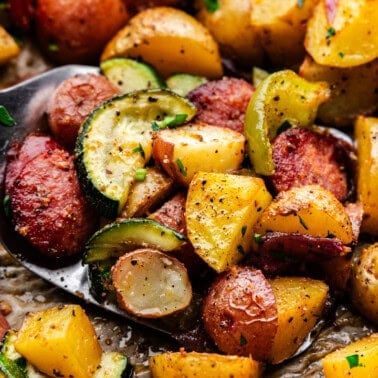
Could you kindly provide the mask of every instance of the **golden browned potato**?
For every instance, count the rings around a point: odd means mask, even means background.
[[[357,310],[364,316],[374,323],[378,325],[378,243],[375,243],[363,249],[358,253],[353,265],[351,280],[351,298]]]
[[[378,236],[378,209],[377,205],[378,185],[378,158],[376,154],[378,143],[378,118],[359,116],[355,124],[355,136],[357,147],[358,164],[357,169],[357,193],[358,199],[362,204],[364,213],[361,227],[361,231],[373,235]]]
[[[304,41],[307,21],[309,19],[318,0],[307,0],[302,2],[295,0],[252,0],[251,24],[256,31],[270,63],[277,67],[289,67],[302,61],[305,54]]]
[[[357,378],[377,377],[378,344],[378,333],[375,333],[358,340],[342,348],[335,350],[322,359],[322,363],[324,374],[326,378],[342,378],[346,377]]]
[[[218,45],[208,30],[195,18],[181,10],[169,7],[155,7],[141,12],[132,18],[129,23],[110,40],[102,53],[101,60],[105,60],[117,56],[122,56],[141,59],[155,67],[159,73],[166,77],[172,74],[182,72],[212,78],[220,78],[223,72]]]
[[[280,193],[272,202],[262,214],[254,228],[256,233],[263,234],[269,231],[296,233],[311,235],[317,237],[334,237],[340,240],[345,244],[350,244],[353,239],[352,225],[349,217],[344,207],[336,198],[333,193],[317,185],[306,185],[301,187],[296,187]]]
[[[378,40],[377,36],[378,30],[378,9],[376,1],[366,0],[343,0],[333,1],[321,0],[315,8],[314,13],[308,23],[305,40],[305,46],[307,51],[317,63],[330,66],[341,67],[348,67],[357,66],[373,60],[378,57]]]
[[[0,64],[6,63],[6,62],[15,57],[20,53],[20,49],[16,42],[8,32],[0,25]]]
[[[341,127],[352,125],[357,116],[363,114],[368,115],[373,113],[378,107],[378,92],[372,83],[378,82],[378,58],[372,61],[358,66],[344,68],[327,66],[316,63],[310,56],[306,56],[305,60],[301,65],[299,71],[300,76],[310,81],[324,81],[329,83],[330,93],[330,98],[319,106],[317,116],[321,122],[328,125]]]
[[[250,357],[229,356],[213,353],[207,353],[187,352],[183,351],[177,352],[168,352],[156,355],[149,359],[149,365],[153,378],[179,378],[200,377],[223,378],[237,377],[240,378],[257,378],[261,376],[262,370],[262,364],[254,360]]]
[[[194,175],[200,171],[229,173],[239,169],[244,159],[245,137],[240,133],[227,128],[203,124],[192,123],[175,128],[165,128],[155,133],[153,141],[153,156],[156,162],[173,178],[179,183],[185,186],[189,185]]]
[[[279,277],[269,281],[274,293],[276,301],[278,320],[277,332],[274,338],[273,345],[268,358],[269,362],[276,364],[281,362],[292,356],[303,342],[323,313],[327,298],[328,292],[328,286],[321,281],[302,277]]]
[[[197,19],[207,27],[218,43],[221,51],[224,56],[234,60],[237,64],[241,64],[248,67],[255,65],[259,66],[263,63],[264,55],[264,51],[260,39],[260,37],[251,23],[251,19],[252,2],[249,0],[218,0],[215,11],[206,0],[197,0],[196,5],[198,11],[196,15]]]
[[[15,349],[40,371],[50,376],[55,376],[58,371],[60,376],[80,378],[86,378],[91,377],[97,368],[101,360],[102,350],[96,335],[94,328],[84,310],[78,305],[67,305],[60,307],[52,307],[48,309],[33,313],[29,313],[25,319],[18,333],[15,343]]]
[[[253,226],[262,212],[271,202],[271,196],[261,178],[218,173],[199,172],[194,177],[189,187],[185,213],[188,236],[197,254],[212,268],[219,273],[224,271],[244,258],[252,250]]]
[[[38,0],[35,12],[35,20],[36,30],[41,47],[50,59],[58,63],[95,63],[108,40],[125,24],[129,17],[122,0]]]
[[[203,319],[206,330],[217,346],[222,352],[233,355],[252,356],[254,360],[263,361],[269,357],[278,326],[278,317],[276,300],[272,287],[262,273],[258,270],[248,267],[233,266],[232,268],[218,276],[205,299],[203,310]]]

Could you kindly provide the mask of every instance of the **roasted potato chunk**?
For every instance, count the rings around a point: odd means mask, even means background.
[[[351,298],[357,310],[364,316],[376,324],[378,324],[378,243],[375,243],[363,249],[362,249],[355,260],[353,265],[351,277]]]
[[[207,29],[193,17],[178,9],[167,7],[155,7],[141,12],[132,18],[129,23],[110,40],[104,49],[101,60],[108,59],[115,56],[124,56],[134,58],[140,58],[153,66],[165,77],[178,72],[182,72],[204,76],[210,78],[219,78],[223,72],[217,43]]]
[[[20,53],[20,49],[16,42],[6,30],[0,25],[0,64],[6,63],[6,62],[15,57]]]
[[[186,205],[186,215],[187,233],[196,253],[211,267],[218,272],[222,272],[238,262],[252,250],[252,232],[253,226],[263,210],[267,207],[271,200],[271,196],[267,190],[262,179],[253,177],[216,173],[199,172],[194,177],[189,187]]]
[[[378,334],[376,333],[358,340],[353,343],[328,354],[325,358],[322,359],[323,370],[326,378],[342,378],[346,377],[359,378],[375,377],[377,372],[378,344]]]
[[[259,234],[264,234],[269,231],[295,233],[307,234],[317,237],[334,237],[339,239],[345,244],[351,243],[353,239],[352,225],[349,217],[345,209],[332,193],[317,185],[306,185],[301,187],[296,187],[280,193],[267,208],[262,214],[254,228],[255,232]]]
[[[257,378],[261,376],[262,366],[259,362],[255,361],[250,357],[230,356],[222,355],[214,353],[202,353],[181,351],[179,352],[169,352],[153,356],[149,360],[149,366],[151,370],[153,378],[198,377],[227,378],[234,376],[240,378]]]
[[[355,127],[355,136],[357,147],[358,166],[357,167],[357,195],[358,199],[362,204],[364,213],[361,227],[361,231],[378,237],[378,211],[376,199],[378,194],[378,158],[376,154],[378,143],[378,118],[366,117],[361,116],[356,120]]]

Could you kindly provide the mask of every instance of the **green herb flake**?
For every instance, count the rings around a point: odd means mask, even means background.
[[[359,356],[358,354],[354,354],[346,357],[346,359],[348,363],[350,368],[352,368],[360,366],[359,361]]]
[[[3,207],[5,215],[8,217],[10,216],[11,209],[10,206],[10,197],[9,195],[5,195],[3,198]]]
[[[187,118],[187,114],[177,114],[173,116],[168,116],[164,117],[164,119],[160,121],[156,121],[152,122],[152,127],[153,131],[157,131],[166,128],[172,128],[176,126],[180,125],[185,122]]]
[[[136,146],[132,151],[132,153],[140,153],[143,158],[145,158],[145,153],[143,148],[141,144],[139,144],[137,148]]]
[[[253,236],[255,243],[260,244],[262,244],[263,240],[262,241],[262,236],[261,234],[255,233]]]
[[[48,50],[51,52],[55,52],[59,51],[59,49],[58,45],[54,43],[50,43],[48,46]]]
[[[0,105],[0,125],[6,126],[9,127],[14,126],[16,123],[15,119],[11,116],[9,112],[4,105]]]
[[[247,344],[247,340],[243,334],[240,334],[240,346],[242,346],[242,347],[246,345]]]
[[[184,165],[180,159],[178,159],[177,158],[176,163],[182,175],[185,177],[187,176],[187,170]]]
[[[247,230],[247,226],[242,226],[241,233],[243,238],[245,235]]]
[[[345,54],[344,52],[340,51],[338,54],[340,58],[344,58]]]
[[[237,248],[238,253],[244,256],[245,255],[245,251],[242,245],[238,245]]]
[[[305,223],[303,219],[299,216],[298,216],[300,224],[302,225],[304,229],[308,230],[308,227]]]
[[[297,6],[298,8],[302,8],[304,4],[305,0],[297,0]]]
[[[336,34],[336,30],[332,27],[331,27],[327,29],[326,35],[326,39],[328,39],[335,35]]]
[[[137,169],[135,173],[135,180],[138,181],[144,181],[146,177],[147,170],[144,168],[139,168],[141,169]]]
[[[204,0],[205,5],[208,12],[213,13],[220,8],[220,4],[219,0]]]

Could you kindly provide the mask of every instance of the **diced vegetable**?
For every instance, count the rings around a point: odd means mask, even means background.
[[[170,91],[159,89],[152,89],[128,93],[112,99],[99,106],[87,119],[83,125],[78,137],[75,151],[76,155],[76,165],[81,183],[88,198],[100,214],[112,218],[120,214],[127,199],[130,188],[135,179],[135,173],[138,168],[143,168],[150,158],[152,151],[152,141],[153,125],[171,117],[178,124],[188,121],[195,115],[196,109],[189,101]]]
[[[0,65],[6,62],[15,57],[20,53],[20,49],[16,42],[8,32],[0,25]]]
[[[246,113],[244,130],[247,141],[247,151],[250,159],[257,173],[265,175],[271,175],[274,171],[274,165],[272,157],[272,148],[270,142],[275,136],[280,127],[285,123],[290,123],[291,126],[298,127],[304,127],[311,126],[315,119],[318,106],[330,97],[330,93],[327,82],[310,82],[298,76],[295,72],[288,70],[284,70],[273,73],[263,80],[256,90],[249,103]]]
[[[378,348],[378,334],[376,333],[356,341],[342,348],[335,350],[322,359],[323,370],[326,378],[345,378],[343,377],[360,378],[375,377],[377,372]]]
[[[137,90],[159,88],[165,87],[164,80],[160,77],[158,72],[151,66],[149,64],[132,59],[127,58],[117,57],[102,61],[100,65],[101,72],[116,86],[120,89],[121,93],[125,93]]]
[[[264,234],[269,231],[278,232],[285,232],[306,234],[318,237],[328,237],[340,239],[345,244],[350,244],[353,239],[352,225],[349,217],[345,209],[332,193],[317,185],[306,185],[301,187],[295,187],[279,194],[262,214],[254,228],[255,232],[259,234]]]
[[[378,210],[377,206],[378,184],[378,157],[376,153],[378,145],[378,118],[367,117],[359,116],[355,124],[355,136],[357,147],[357,192],[358,200],[362,203],[364,215],[361,227],[361,231],[376,236],[378,235]]]
[[[351,299],[354,304],[356,309],[364,316],[374,323],[378,325],[378,243],[375,243],[364,248],[357,254],[354,262],[350,281],[351,283]]]
[[[169,175],[184,186],[188,186],[195,174],[200,171],[213,172],[230,173],[239,169],[244,159],[245,143],[245,139],[242,134],[230,129],[204,124],[189,124],[173,129],[165,129],[158,132],[154,135],[153,148],[153,157],[163,168]]]
[[[328,295],[328,286],[322,281],[308,278],[296,277],[279,277],[269,281],[272,287],[276,299],[278,318],[278,327],[268,361],[274,364],[279,363],[292,356],[303,342],[323,313]]]
[[[378,8],[374,1],[364,0],[340,0],[330,2],[326,0],[321,0],[315,8],[314,13],[308,23],[305,41],[305,46],[307,50],[317,63],[328,66],[345,67],[357,66],[373,60],[378,56],[378,26],[376,21],[378,18]]]
[[[149,366],[151,370],[153,378],[197,377],[226,378],[232,377],[245,378],[257,378],[261,376],[262,370],[262,365],[249,357],[229,356],[212,353],[202,353],[181,351],[179,352],[169,352],[153,356],[149,360]]]
[[[172,90],[182,96],[186,96],[190,91],[207,82],[208,81],[205,77],[201,76],[183,73],[176,73],[178,74],[171,75],[166,81],[167,86]]]
[[[165,77],[178,72],[183,72],[213,78],[218,78],[222,76],[222,66],[217,44],[208,30],[193,17],[178,9],[167,7],[154,7],[141,12],[132,18],[129,23],[114,36],[106,46],[101,58],[102,61],[115,56],[122,56],[134,58],[139,58],[152,65]]]
[[[89,319],[82,308],[77,305],[66,305],[61,307],[54,307],[34,313],[29,313],[25,319],[15,341],[15,349],[40,371],[45,373],[50,376],[62,375],[67,377],[72,376],[76,378],[91,378],[101,361],[102,350],[97,338],[95,331]]]
[[[128,360],[126,356],[121,353],[117,352],[103,352],[101,360],[100,365],[93,376],[93,378],[119,378],[128,377],[127,374],[129,366]]]
[[[163,253],[157,250],[144,248],[136,250],[122,256],[112,268],[112,277],[114,286],[116,290],[118,303],[121,308],[134,315],[145,318],[156,318],[172,314],[187,307],[190,304],[192,296],[192,290],[186,268],[180,261],[173,257]]]
[[[221,272],[235,264],[245,257],[251,251],[253,236],[253,227],[262,212],[271,203],[271,196],[267,190],[262,179],[253,177],[218,173],[199,172],[194,177],[189,187],[186,205],[186,213],[187,233],[196,253],[211,267],[217,272]]]
[[[87,264],[112,258],[121,256],[126,252],[141,246],[148,247],[153,247],[163,251],[170,251],[180,248],[185,242],[185,237],[181,234],[151,219],[137,218],[131,218],[109,224],[100,229],[90,238],[86,244],[83,258],[83,262]]]

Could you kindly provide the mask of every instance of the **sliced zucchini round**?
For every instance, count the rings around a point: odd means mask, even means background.
[[[112,223],[105,226],[94,234],[86,243],[83,258],[83,263],[88,264],[120,257],[127,252],[140,247],[148,247],[155,248],[161,251],[167,252],[175,250],[181,247],[186,241],[185,236],[158,222],[150,219],[138,218],[132,218]]]
[[[165,82],[156,70],[149,64],[134,59],[121,57],[106,59],[100,63],[100,69],[104,76],[116,86],[120,89],[121,93],[125,93],[143,89],[164,88],[165,86]]]
[[[152,138],[153,130],[165,127],[176,126],[192,119],[196,112],[196,108],[191,102],[169,90],[161,89],[152,89],[132,92],[111,99],[100,105],[85,121],[78,135],[75,150],[75,162],[80,182],[86,195],[90,202],[101,215],[112,218],[119,215],[126,201],[130,187],[135,179],[136,169],[143,168],[150,158],[152,151]]]
[[[167,87],[182,96],[186,96],[189,92],[208,81],[206,77],[191,74],[183,73],[177,73],[169,77],[166,81]]]
[[[103,352],[99,368],[96,371],[93,376],[93,378],[127,378],[131,375],[132,369],[130,365],[126,356],[119,352],[105,351],[107,352]]]

